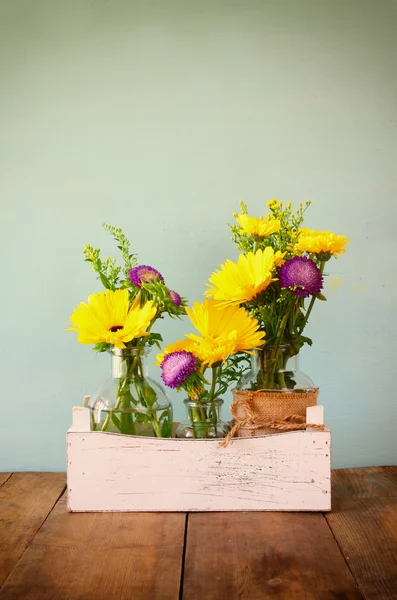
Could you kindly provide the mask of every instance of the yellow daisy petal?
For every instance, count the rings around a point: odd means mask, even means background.
[[[141,308],[139,296],[129,308],[129,294],[127,289],[113,291],[109,290],[90,295],[87,304],[81,302],[71,316],[71,325],[70,330],[78,333],[78,341],[84,344],[95,344],[101,342],[105,342],[124,349],[126,343],[133,339],[148,335],[147,330],[156,313],[156,308],[150,300]]]
[[[187,351],[191,351],[190,346],[191,348],[191,342],[188,338],[183,340],[178,340],[174,343],[170,343],[164,348],[162,352],[156,355],[156,360],[155,365],[161,365],[162,362],[165,356],[166,355],[174,352],[178,352],[183,350]]]
[[[192,309],[186,308],[187,313],[195,328],[202,335],[191,334],[187,336],[194,344],[188,349],[203,362],[210,366],[217,362],[226,360],[230,355],[240,351],[250,351],[263,345],[265,333],[259,330],[259,324],[257,320],[249,315],[248,311],[243,308],[225,303],[220,303],[215,299],[206,299],[203,303],[195,302]]]
[[[344,236],[328,231],[320,231],[303,228],[300,232],[297,243],[295,247],[295,254],[300,255],[304,252],[315,254],[328,254],[333,256],[336,258],[341,254],[345,253],[345,246],[351,241]]]
[[[252,235],[259,237],[266,237],[280,230],[281,226],[280,220],[271,218],[264,219],[263,217],[257,218],[248,215],[243,213],[238,215],[236,219],[240,226],[240,231],[245,234]]]
[[[221,266],[219,271],[215,271],[211,276],[209,280],[209,288],[204,294],[228,304],[240,304],[250,301],[257,295],[268,287],[272,280],[272,271],[274,263],[274,251],[270,246],[263,250],[258,250],[255,254],[251,252],[245,255],[241,253],[236,264],[229,259]]]

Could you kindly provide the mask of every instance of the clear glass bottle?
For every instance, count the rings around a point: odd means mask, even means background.
[[[272,390],[302,392],[313,392],[317,389],[311,378],[299,369],[299,355],[295,348],[291,344],[273,345],[266,344],[262,349],[256,351],[251,360],[251,370],[245,374],[236,386],[237,390]]]
[[[90,398],[89,404],[92,430],[135,435],[161,437],[171,437],[173,416],[172,405],[163,387],[148,376],[148,356],[152,347],[147,346],[138,348],[111,349],[111,377],[105,381]]]
[[[219,398],[211,401],[196,401],[189,398],[184,400],[187,413],[186,418],[178,427],[176,431],[176,438],[183,438],[204,439],[208,438],[224,438],[230,430],[230,425],[221,419],[221,413],[223,400]]]

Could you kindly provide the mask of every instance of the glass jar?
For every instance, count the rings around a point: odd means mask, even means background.
[[[264,347],[256,351],[251,360],[251,369],[242,378],[236,386],[237,390],[273,390],[303,392],[313,392],[317,389],[311,378],[299,369],[299,354],[292,344],[275,345],[267,344]]]
[[[89,403],[92,430],[143,436],[162,437],[171,437],[173,416],[172,406],[163,387],[148,376],[148,356],[152,347],[150,346],[119,349],[114,347],[109,351],[111,355],[111,377],[105,381],[90,398]]]
[[[189,398],[184,400],[185,407],[187,412],[186,419],[180,423],[176,431],[176,438],[192,438],[196,439],[217,438],[224,438],[230,430],[230,425],[221,420],[221,413],[223,400],[219,398],[211,401],[196,401]]]

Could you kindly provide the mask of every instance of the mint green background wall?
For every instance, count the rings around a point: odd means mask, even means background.
[[[1,331],[0,470],[63,470],[65,466],[65,432],[71,421],[71,408],[108,373],[108,356],[94,356],[89,347],[78,345],[72,333],[65,332],[72,308],[99,287],[80,253],[86,241],[107,251],[114,249],[99,225],[104,221],[123,226],[143,261],[160,268],[171,287],[193,299],[200,298],[209,273],[234,251],[226,225],[241,198],[248,202],[251,212],[258,215],[271,197],[298,202],[313,199],[308,225],[337,231],[353,238],[347,255],[332,263],[326,289],[330,302],[318,306],[309,325],[316,344],[302,356],[302,366],[320,386],[327,422],[333,430],[334,467],[397,463],[396,434],[397,414],[395,390],[396,346],[396,203],[397,5],[388,0],[286,1],[113,1],[0,0],[0,71]],[[168,342],[185,332],[188,324],[163,324]],[[174,395],[177,417],[181,416],[182,398]],[[337,290],[332,276],[345,280]]]

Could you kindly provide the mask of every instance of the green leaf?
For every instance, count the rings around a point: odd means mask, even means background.
[[[137,413],[135,417],[136,421],[137,422],[145,425],[146,427],[149,421],[149,420],[147,415],[142,413]]]
[[[93,350],[98,353],[107,351],[110,347],[110,344],[109,344],[105,342],[98,342],[100,343],[96,343],[93,347]]]
[[[108,278],[101,272],[99,272],[99,276],[102,283],[106,289],[112,289],[112,287],[110,283]]]
[[[150,385],[144,380],[144,382],[143,382],[140,390],[144,404],[147,406],[151,406],[155,403],[157,399],[157,395],[156,393]]]
[[[309,345],[310,346],[312,346],[313,342],[312,339],[305,336],[300,336],[300,338],[302,341],[303,342],[302,345],[305,343]]]
[[[318,293],[316,297],[319,300],[323,301],[327,301],[327,299],[322,293]]]
[[[161,351],[161,342],[163,342],[163,339],[160,333],[152,333],[147,337],[146,342],[146,344],[150,346],[156,345]]]
[[[162,422],[161,427],[161,436],[166,438],[171,437],[172,433],[172,422],[170,419],[166,419]]]

